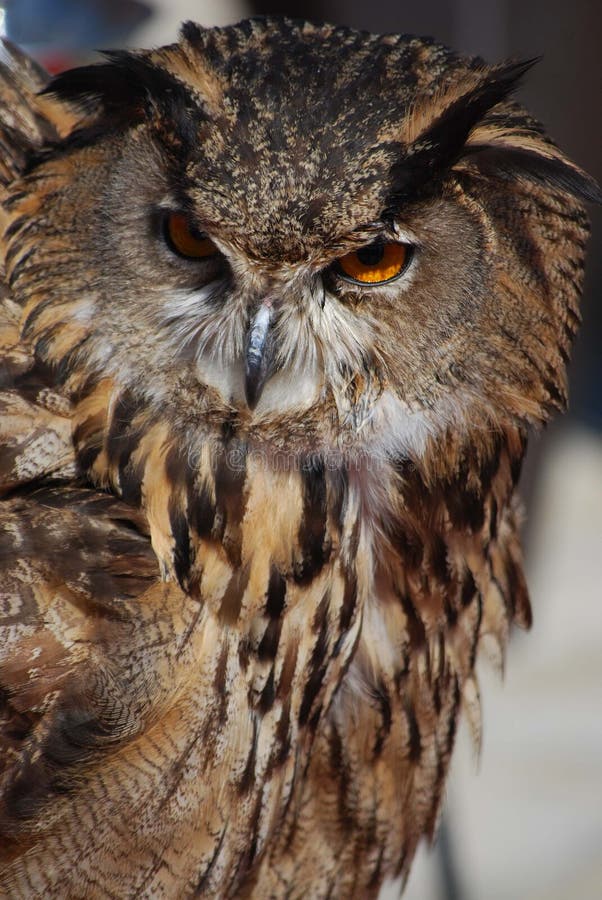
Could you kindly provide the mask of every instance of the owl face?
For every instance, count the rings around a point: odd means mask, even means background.
[[[82,114],[79,126],[31,168],[42,201],[32,217],[39,239],[19,271],[35,266],[44,273],[43,304],[38,301],[25,327],[39,354],[62,366],[74,381],[110,374],[121,387],[171,415],[181,428],[201,427],[208,414],[235,419],[249,434],[288,441],[303,451],[309,444],[422,454],[427,442],[449,428],[483,428],[504,417],[537,419],[563,400],[548,373],[562,369],[572,331],[554,309],[566,306],[557,271],[580,262],[583,214],[554,184],[571,180],[575,192],[587,193],[589,183],[542,136],[538,125],[506,98],[525,66],[489,68],[418,39],[382,38],[324,26],[254,22],[209,32],[187,24],[180,43],[151,53],[113,55],[107,64],[65,73],[50,88],[56,98]],[[560,206],[571,210],[560,253],[545,254],[548,226]],[[62,310],[64,324],[45,329],[44,309]],[[53,266],[58,251],[66,262]]]
[[[81,265],[94,258],[96,297],[89,307],[91,316],[110,327],[100,327],[95,344],[98,366],[139,383],[147,380],[152,358],[158,362],[152,390],[168,389],[172,379],[185,369],[201,384],[213,388],[225,403],[258,418],[295,409],[305,412],[333,398],[342,427],[355,427],[356,400],[348,391],[367,392],[374,403],[390,384],[401,384],[400,398],[407,404],[425,403],[433,375],[423,371],[424,363],[444,354],[469,298],[480,299],[485,286],[481,263],[483,230],[478,218],[451,197],[425,200],[386,222],[377,219],[328,239],[308,230],[303,250],[292,247],[287,259],[285,236],[263,252],[254,247],[253,215],[236,214],[240,235],[231,220],[210,220],[204,215],[206,195],[194,175],[189,196],[173,192],[160,150],[149,139],[141,160],[137,136],[115,162],[111,152],[94,206],[76,230],[83,236],[71,253],[81,255]],[[257,226],[268,229],[273,214],[280,229],[293,231],[297,221],[267,205]],[[432,292],[432,282],[446,285],[445,299]],[[134,182],[129,173],[139,170]]]

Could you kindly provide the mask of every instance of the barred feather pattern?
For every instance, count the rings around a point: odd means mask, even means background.
[[[134,517],[130,506],[91,491],[43,490],[8,504],[3,521],[15,529],[3,558],[11,561],[36,551],[27,573],[32,592],[50,581],[42,596],[26,599],[15,572],[13,638],[1,671],[11,717],[24,716],[15,729],[27,750],[8,749],[2,819],[20,854],[4,875],[22,894],[57,892],[68,884],[95,883],[108,868],[128,895],[153,894],[164,884],[203,885],[203,892],[236,895],[256,859],[264,858],[251,879],[256,896],[279,896],[284,882],[302,889],[316,844],[307,840],[308,829],[320,828],[324,857],[312,889],[349,895],[374,892],[384,873],[405,871],[420,835],[433,831],[463,694],[471,704],[478,639],[488,634],[502,654],[510,621],[528,624],[529,610],[513,519],[506,506],[513,479],[509,451],[497,445],[489,458],[470,470],[475,487],[470,508],[459,480],[454,500],[434,505],[419,475],[401,465],[394,475],[401,491],[422,493],[423,518],[405,512],[381,534],[379,548],[369,548],[359,530],[353,487],[314,470],[278,482],[249,468],[232,498],[217,469],[205,500],[197,498],[194,521],[171,514],[168,537],[172,557],[164,562],[175,575],[192,542],[203,561],[183,593],[173,581],[161,582],[148,541],[121,525]],[[265,490],[287,497],[288,521],[265,520]],[[136,840],[122,860],[106,853],[123,840],[124,811],[136,820]],[[47,868],[45,858],[65,855],[65,844],[78,834],[80,864]],[[150,488],[182,499],[170,460]],[[210,793],[202,773],[209,771],[220,796]],[[33,845],[26,855],[27,875],[22,873],[22,842]],[[70,545],[56,561],[63,534]],[[102,817],[90,804],[102,795]],[[41,560],[38,547],[47,547],[52,560]],[[372,558],[373,575],[359,564]],[[246,512],[237,511],[241,495],[246,497]],[[310,532],[314,542],[297,542]],[[518,439],[514,463],[523,451]]]
[[[418,83],[401,129],[392,117],[376,124],[384,150],[369,157],[375,186],[364,183],[359,204],[366,222],[404,196],[412,216],[428,220],[429,195],[412,196],[391,160],[391,142],[402,142],[418,182],[425,149],[441,145],[441,121],[468,97],[478,105],[493,83],[493,111],[465,128],[460,146],[446,148],[440,195],[473,229],[488,274],[471,285],[483,295],[470,360],[464,357],[459,315],[437,354],[415,357],[416,397],[395,348],[376,349],[404,313],[394,309],[369,325],[376,339],[359,370],[329,383],[307,407],[254,413],[200,380],[184,351],[179,355],[146,326],[120,368],[109,363],[128,329],[107,333],[101,276],[82,279],[78,240],[98,203],[95,186],[109,176],[115,145],[99,124],[123,129],[123,108],[107,94],[97,111],[98,72],[84,70],[74,85],[60,81],[55,94],[34,95],[29,65],[15,53],[0,108],[13,101],[16,77],[26,121],[11,144],[13,123],[0,116],[0,137],[12,147],[3,181],[2,427],[0,535],[0,892],[12,897],[372,897],[386,876],[407,875],[419,839],[434,835],[459,716],[466,715],[478,745],[481,715],[474,662],[483,651],[501,668],[510,627],[529,627],[532,616],[522,569],[516,489],[529,427],[543,423],[566,403],[565,365],[575,330],[587,221],[578,196],[594,190],[590,181],[544,138],[536,124],[506,97],[514,69],[487,70],[478,62],[464,63],[436,45],[274,20],[255,21],[212,32],[186,25],[180,45],[111,62],[105,81],[150,77],[173,92],[159,92],[145,122],[145,89],[132,87],[133,141],[162,140],[171,154],[179,147],[162,105],[183,96],[187,116],[201,95],[204,115],[235,121],[221,60],[237,52],[269,60],[282,43],[331,41],[345,49],[368,42],[339,77],[356,77],[366,54],[377,49],[392,71],[410,54]],[[397,432],[386,411],[418,408],[425,434]],[[72,207],[68,199],[78,176],[90,187]],[[243,138],[229,153],[258,162]],[[37,157],[28,167],[19,152],[22,142]],[[212,166],[224,143],[207,141]],[[259,222],[254,253],[270,231]],[[332,126],[355,135],[353,119]]]

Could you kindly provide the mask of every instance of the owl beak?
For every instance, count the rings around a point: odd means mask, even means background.
[[[272,350],[271,325],[274,313],[272,299],[265,297],[250,323],[247,338],[245,357],[245,393],[247,404],[251,410],[255,408],[259,400],[266,382],[271,370]]]

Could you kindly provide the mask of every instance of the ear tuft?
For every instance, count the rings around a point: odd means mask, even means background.
[[[196,23],[190,20],[186,20],[182,25],[179,32],[179,36],[180,40],[190,45],[191,47],[196,48],[202,44],[203,36],[207,29]]]
[[[406,144],[405,152],[391,170],[393,186],[387,199],[385,214],[397,208],[436,177],[454,167],[470,164],[489,176],[522,177],[569,194],[583,201],[602,203],[602,193],[596,181],[567,159],[543,133],[540,126],[517,106],[507,104],[499,115],[489,116],[489,112],[508,98],[518,85],[522,76],[539,60],[531,59],[499,66],[491,70],[475,69],[467,71],[460,81],[446,87],[442,93],[429,99],[428,104],[417,103],[405,124]]]
[[[84,113],[91,114],[100,108],[105,113],[113,113],[118,109],[127,109],[131,113],[132,108],[139,105],[146,93],[139,78],[126,77],[129,68],[124,58],[116,54],[105,54],[110,62],[93,64],[65,71],[53,78],[45,89],[43,93],[52,95],[64,103],[76,106]]]
[[[172,106],[179,103],[185,106],[190,103],[190,96],[185,86],[166,70],[144,55],[126,51],[108,51],[103,54],[108,62],[89,65],[67,71],[57,75],[43,91],[54,96],[65,103],[74,105],[87,114],[98,112],[116,125],[124,122],[131,123],[141,118],[152,105],[159,108],[168,104]]]
[[[471,132],[483,118],[489,110],[507,98],[517,87],[521,78],[538,60],[529,60],[509,63],[485,72],[472,72],[467,75],[464,90],[462,84],[439,99],[448,102],[436,118],[432,121],[416,136],[407,151],[407,158],[412,167],[444,168],[450,165],[459,157]]]
[[[549,188],[563,191],[584,202],[602,204],[602,191],[596,180],[571,162],[552,146],[542,142],[539,152],[535,147],[521,147],[520,142],[515,145],[502,143],[487,145],[471,145],[467,148],[466,159],[476,165],[479,170],[488,175],[504,175],[510,177],[522,177],[540,183]]]
[[[387,209],[393,209],[429,183],[436,175],[446,172],[461,156],[471,133],[491,109],[505,100],[517,87],[524,74],[536,63],[537,59],[508,63],[491,69],[475,67],[466,71],[458,81],[447,85],[439,94],[419,99],[404,124],[404,136],[405,152],[391,170],[393,185],[387,201]]]
[[[169,71],[167,67],[155,61],[147,54],[124,51],[110,51],[104,53],[107,62],[80,67],[61,73],[49,83],[43,92],[79,114],[76,126],[60,143],[55,145],[52,152],[60,152],[92,142],[105,135],[123,131],[150,117],[161,131],[167,146],[188,146],[197,136],[199,122],[205,115],[185,84]]]

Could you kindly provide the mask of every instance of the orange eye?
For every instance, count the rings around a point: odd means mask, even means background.
[[[212,257],[219,252],[214,243],[207,237],[193,228],[184,213],[172,212],[167,215],[165,222],[165,234],[167,242],[172,250],[181,256],[188,258],[201,259]]]
[[[358,283],[374,285],[382,284],[395,279],[404,271],[411,257],[411,246],[403,243],[387,242],[376,242],[354,252],[348,253],[337,261],[339,272],[348,280]]]

